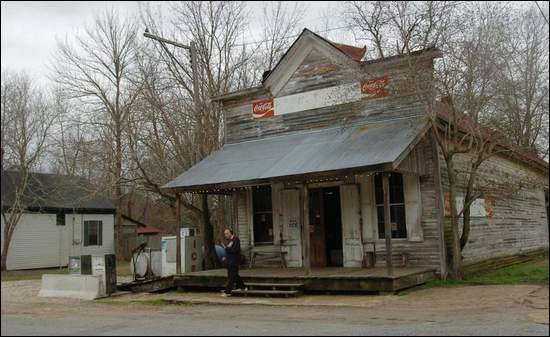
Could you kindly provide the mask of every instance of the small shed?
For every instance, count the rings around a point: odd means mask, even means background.
[[[147,247],[154,249],[160,249],[160,242],[163,231],[156,227],[144,223],[128,216],[122,214],[122,252],[125,258],[129,259],[131,257],[131,253],[134,248],[143,243],[147,243]]]
[[[69,256],[115,254],[114,234],[114,220],[116,209],[111,200],[95,195],[93,186],[85,179],[80,177],[40,173],[29,173],[26,184],[21,183],[23,176],[18,171],[1,171],[1,205],[3,215],[23,207],[22,213],[10,240],[6,264],[7,270],[15,270],[67,266]],[[5,243],[5,217],[1,217],[2,249]],[[17,198],[16,193],[24,184],[23,198]]]

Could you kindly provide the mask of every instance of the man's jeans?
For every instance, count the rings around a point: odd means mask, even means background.
[[[234,265],[228,265],[227,268],[228,275],[228,279],[225,291],[226,294],[231,294],[232,290],[235,289],[234,287],[236,286],[236,289],[244,289],[245,287],[244,283],[239,275],[239,267],[238,265],[232,266]]]

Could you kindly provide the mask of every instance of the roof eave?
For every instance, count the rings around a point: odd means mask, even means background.
[[[231,190],[233,190],[262,185],[267,185],[276,182],[303,182],[314,179],[323,178],[330,176],[342,176],[370,172],[395,171],[394,166],[392,162],[372,165],[319,172],[310,172],[301,174],[259,179],[237,181],[224,183],[213,184],[171,187],[162,187],[162,189],[169,190],[175,193],[195,193],[218,194],[229,194]]]
[[[260,93],[264,90],[266,94],[268,92],[267,91],[264,87],[260,85],[261,86],[257,86],[240,90],[221,95],[211,97],[211,101],[215,102],[219,101],[223,101],[231,99],[239,98],[245,96],[253,94]]]

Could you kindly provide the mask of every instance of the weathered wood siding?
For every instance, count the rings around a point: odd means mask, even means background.
[[[548,248],[548,223],[545,203],[544,188],[548,188],[548,175],[503,156],[494,156],[484,163],[480,169],[479,179],[497,179],[503,182],[501,194],[497,191],[491,198],[493,202],[493,217],[471,217],[471,228],[468,242],[463,252],[465,262],[471,262],[506,255],[510,255],[538,248]],[[518,181],[527,181],[525,179],[539,183],[529,184],[516,193],[510,195],[509,188],[515,186]],[[446,195],[448,195],[448,175],[446,165],[442,159],[442,183]],[[459,170],[469,164],[470,155],[461,155],[456,161]],[[448,252],[450,247],[450,221],[446,217],[446,237]],[[459,195],[462,196],[464,191],[459,188]]]
[[[272,187],[273,219],[274,245],[280,246],[282,251],[286,252],[286,262],[289,267],[302,267],[301,229],[302,227],[300,216],[300,194],[298,189],[290,188],[285,188],[279,183],[274,183]],[[234,192],[233,197],[236,204],[237,234],[241,241],[241,246],[243,253],[249,257],[250,249],[261,250],[274,250],[273,246],[268,246],[254,247],[253,239],[253,233],[252,202],[250,198],[251,194],[249,190],[240,191]]]
[[[440,229],[438,219],[439,214],[435,204],[436,187],[433,172],[435,167],[430,140],[426,137],[418,143],[416,150],[422,154],[426,174],[420,176],[410,173],[404,173],[405,187],[405,196],[408,239],[392,239],[395,266],[400,266],[400,253],[408,253],[410,265],[428,266],[440,269],[440,250],[439,245]],[[341,181],[325,184],[332,186],[340,186],[343,230],[343,246],[345,267],[361,267],[362,254],[366,251],[372,251],[375,246],[379,263],[383,263],[385,256],[384,240],[378,237],[377,218],[374,194],[374,177],[367,174],[356,177],[357,185]],[[300,204],[300,191],[298,186],[289,185],[285,187],[277,183],[272,185],[273,199],[274,233],[279,233],[283,241],[282,250],[287,252],[287,262],[290,267],[302,267]],[[238,207],[238,228],[243,248],[248,247],[249,237],[252,229],[251,204],[247,199],[248,191],[236,192]],[[362,251],[360,247],[361,235],[364,246]],[[324,184],[313,184],[318,188]]]
[[[250,225],[250,219],[251,215],[248,206],[248,191],[238,191],[233,193],[233,198],[236,203],[236,213],[237,224],[236,228],[237,230],[237,234],[241,242],[241,249],[246,250],[250,247],[251,241],[250,235],[251,231]]]
[[[407,239],[392,239],[392,249],[394,266],[401,265],[400,255],[406,252],[409,256],[409,264],[414,265],[430,266],[439,269],[441,261],[439,243],[440,231],[438,218],[439,214],[435,198],[437,188],[434,177],[435,163],[432,153],[432,145],[429,137],[424,137],[415,148],[420,152],[424,162],[423,166],[426,174],[420,176],[404,173],[406,213]],[[385,240],[379,238],[378,232],[374,194],[374,177],[365,176],[360,177],[362,186],[363,220],[363,232],[366,251],[372,251],[374,242],[379,263],[385,262]],[[418,185],[413,185],[416,180]],[[412,181],[407,184],[407,180]]]
[[[333,62],[316,49],[313,49],[294,73],[281,91],[279,95],[284,96],[300,93],[306,91],[319,89],[346,83],[349,83],[353,76],[350,71],[343,66]]]
[[[289,96],[344,84],[355,83],[360,89],[360,79],[385,75],[389,76],[389,85],[390,95],[384,98],[372,99],[363,99],[352,102],[275,116],[268,118],[252,119],[251,105],[252,101],[269,97],[265,95],[252,95],[230,100],[224,101],[225,131],[225,143],[232,143],[285,133],[315,128],[342,125],[352,125],[357,122],[372,121],[423,114],[425,110],[424,105],[419,99],[417,95],[413,95],[407,65],[403,61],[397,62],[367,64],[362,67],[362,72],[358,74],[353,73],[332,62],[314,49],[305,59],[278,96]],[[422,75],[428,80],[431,76],[432,64],[430,60],[417,65]]]

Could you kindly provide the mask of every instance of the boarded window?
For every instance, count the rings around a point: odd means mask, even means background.
[[[102,246],[102,234],[103,230],[102,221],[92,220],[94,221],[84,221],[84,246]]]
[[[272,197],[271,186],[260,186],[253,189],[253,220],[254,240],[255,244],[273,244],[273,226]]]
[[[59,226],[65,226],[65,214],[63,213],[57,213],[56,216],[56,225]]]
[[[398,173],[392,173],[390,177],[389,185],[390,195],[390,220],[392,231],[392,238],[407,238],[407,233],[405,211],[405,206],[403,182],[403,176]],[[375,187],[376,201],[377,217],[379,238],[385,238],[384,212],[383,195],[382,175],[379,174],[375,176]]]

